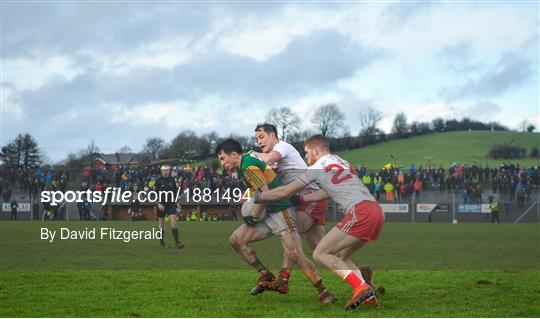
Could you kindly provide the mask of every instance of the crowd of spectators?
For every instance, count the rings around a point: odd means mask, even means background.
[[[359,176],[378,201],[385,202],[408,202],[413,194],[417,198],[421,198],[423,192],[427,190],[438,192],[461,192],[464,203],[481,203],[486,188],[491,189],[492,193],[512,201],[517,201],[521,204],[530,203],[533,189],[540,186],[540,166],[523,167],[518,164],[502,164],[497,168],[484,167],[476,165],[461,165],[454,163],[448,168],[422,167],[416,168],[414,164],[406,168],[389,164],[379,170],[370,172],[363,166],[358,169]]]
[[[37,197],[42,190],[57,190],[66,191],[70,180],[70,172],[64,167],[57,168],[55,169],[48,165],[42,167],[36,166],[24,170],[22,167],[14,168],[5,166],[1,168],[0,179],[0,192],[2,195],[3,202],[9,202],[14,192],[18,190],[24,192],[30,197]]]
[[[150,165],[137,167],[129,166],[121,166],[114,168],[101,167],[87,168],[83,170],[84,181],[82,187],[89,188],[93,190],[101,191],[107,187],[118,187],[124,191],[131,190],[139,190],[150,191],[155,189],[155,184],[157,179],[160,175],[160,165]],[[171,174],[181,191],[198,188],[201,189],[208,188],[213,191],[219,189],[223,191],[236,188],[245,189],[244,185],[239,178],[238,172],[226,170],[222,168],[216,169],[209,167],[193,167],[189,166],[183,167],[172,167]]]
[[[407,167],[388,164],[382,169],[373,171],[361,166],[356,170],[362,181],[379,202],[409,202],[413,194],[417,200],[421,199],[425,191],[443,192],[460,194],[464,203],[481,203],[485,197],[486,189],[511,201],[517,201],[520,206],[530,202],[533,189],[540,187],[540,166],[522,167],[518,164],[502,164],[496,168],[485,166],[461,164],[454,163],[449,168],[428,166],[427,167],[411,165]],[[124,190],[153,190],[156,180],[160,173],[158,164],[142,167],[121,166],[114,169],[103,167],[86,168],[83,172],[85,182],[82,186],[94,190],[101,190],[108,186],[118,187]],[[173,167],[171,174],[182,192],[186,189],[205,188],[221,190],[239,188],[244,190],[245,186],[238,176],[238,172],[208,167]]]
[[[407,167],[388,164],[380,170],[368,170],[364,165],[357,169],[358,176],[379,202],[409,202],[413,194],[419,200],[425,191],[444,192],[452,192],[461,195],[464,203],[481,203],[487,190],[511,201],[517,201],[520,206],[530,203],[533,189],[540,187],[540,166],[523,167],[518,164],[502,164],[497,168],[487,166],[453,164],[447,168],[430,166],[426,167],[411,165]],[[125,166],[111,167],[101,166],[85,167],[82,172],[83,182],[79,189],[84,191],[88,189],[101,191],[110,186],[128,190],[139,190],[149,191],[154,189],[156,180],[160,174],[159,164],[146,166]],[[14,187],[27,191],[29,195],[36,196],[43,190],[57,190],[66,191],[70,181],[70,172],[62,167],[58,168],[44,167],[34,167],[28,170],[3,168],[0,177],[0,190],[3,202],[10,203]],[[239,177],[237,171],[224,170],[223,168],[201,167],[173,167],[171,174],[182,192],[186,189],[205,188],[222,190],[238,188],[245,190],[245,186]]]
[[[160,165],[150,165],[146,166],[123,166],[111,167],[103,166],[85,167],[83,170],[83,182],[80,187],[81,192],[89,189],[93,191],[102,191],[108,187],[114,187],[119,188],[123,191],[130,191],[134,192],[143,191],[147,192],[155,190],[156,179],[161,175]],[[219,189],[222,195],[226,189],[231,189],[240,188],[243,192],[246,188],[238,176],[238,172],[225,170],[222,168],[216,169],[209,167],[192,167],[188,165],[185,167],[172,167],[171,174],[175,181],[181,192],[189,188],[191,190],[198,188],[201,189],[208,188],[213,191]],[[85,201],[78,204],[78,208],[80,219],[95,220],[96,216],[92,215],[91,204]],[[101,214],[105,217],[107,207],[103,205]],[[136,220],[142,217],[140,214],[137,216],[130,216],[131,220]],[[188,219],[183,214],[182,218]]]

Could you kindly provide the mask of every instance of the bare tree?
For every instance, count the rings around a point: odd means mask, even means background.
[[[266,117],[267,122],[271,123],[275,125],[278,131],[279,138],[286,141],[289,134],[299,129],[300,117],[289,108],[287,107],[283,107],[279,109],[274,108],[270,110]]]
[[[127,145],[122,146],[121,148],[117,150],[117,153],[133,153],[132,149]]]
[[[327,104],[325,105],[321,105],[315,112],[311,122],[316,125],[323,136],[332,136],[336,134],[343,126],[344,115],[335,104]]]
[[[407,134],[408,130],[407,119],[405,114],[401,112],[396,115],[393,122],[392,133],[396,134],[399,137],[403,137]]]
[[[151,138],[147,138],[146,143],[143,147],[143,152],[151,156],[152,159],[154,160],[158,159],[163,150],[165,145],[165,141],[162,139],[158,137],[155,137]]]
[[[84,151],[84,155],[88,158],[88,160],[91,164],[92,165],[95,158],[99,155],[100,151],[98,147],[95,143],[93,139]]]
[[[360,135],[362,135],[369,139],[373,138],[379,131],[378,126],[382,118],[382,112],[378,111],[371,107],[369,107],[366,111],[360,114],[360,126],[361,128]]]

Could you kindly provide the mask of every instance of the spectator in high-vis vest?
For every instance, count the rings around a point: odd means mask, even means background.
[[[493,200],[490,205],[491,215],[491,222],[494,223],[496,219],[497,223],[499,223],[499,211],[500,209],[498,200],[495,196],[493,199]]]
[[[393,194],[394,188],[393,184],[389,181],[385,183],[384,188],[386,196],[386,201],[389,202],[393,202],[394,200],[394,196]]]
[[[362,179],[363,184],[367,187],[371,194],[372,192],[373,194],[373,188],[371,175],[367,174],[363,176]]]

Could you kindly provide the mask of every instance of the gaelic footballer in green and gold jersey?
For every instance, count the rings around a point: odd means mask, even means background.
[[[271,168],[261,159],[254,154],[252,150],[242,154],[240,167],[241,175],[251,189],[253,194],[256,190],[259,190],[266,185],[269,189],[273,189],[282,185],[279,178],[272,168]],[[275,213],[292,206],[292,205],[289,199],[283,199],[275,201],[268,202],[266,206],[267,213]]]
[[[295,211],[289,199],[281,199],[276,201],[267,201],[266,205],[256,204],[250,216],[244,218],[245,223],[237,228],[229,238],[229,243],[250,265],[260,273],[257,284],[251,291],[251,295],[257,295],[266,290],[273,290],[286,294],[288,290],[288,282],[292,267],[289,263],[284,263],[277,279],[261,262],[252,248],[248,246],[250,243],[268,238],[273,234],[280,236],[284,252],[293,263],[299,266],[310,281],[318,290],[321,303],[335,303],[335,297],[324,287],[319,273],[312,262],[305,256],[301,244],[301,240],[297,230]],[[243,153],[241,144],[233,139],[227,139],[217,146],[215,151],[222,165],[232,169],[239,169],[242,177],[253,191],[266,191],[281,186],[280,179],[270,167],[261,159],[251,152]],[[267,214],[262,220],[258,220],[260,213],[266,207]]]

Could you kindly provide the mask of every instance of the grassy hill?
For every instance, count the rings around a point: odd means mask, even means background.
[[[435,133],[417,137],[395,140],[354,150],[339,152],[338,154],[354,165],[364,165],[369,169],[382,168],[386,163],[402,164],[407,167],[412,163],[418,165],[426,165],[428,161],[427,157],[436,156],[430,163],[447,167],[454,162],[460,163],[496,166],[503,162],[508,163],[519,163],[523,165],[534,165],[540,163],[540,159],[527,158],[516,160],[496,160],[486,157],[493,144],[509,143],[513,140],[512,145],[524,147],[529,155],[533,146],[540,147],[540,133],[504,132],[498,131],[494,132],[488,131],[458,131],[460,132]]]

